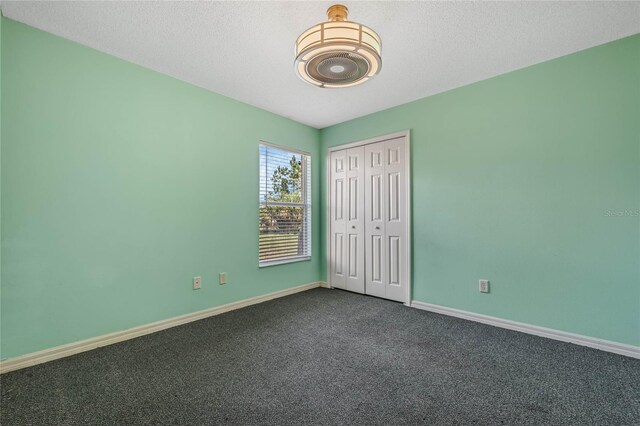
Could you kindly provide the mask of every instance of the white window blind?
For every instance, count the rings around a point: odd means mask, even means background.
[[[309,259],[311,255],[311,159],[309,154],[260,143],[259,217],[259,266]]]

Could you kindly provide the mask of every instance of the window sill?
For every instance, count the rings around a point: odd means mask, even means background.
[[[259,262],[259,268],[261,268],[279,265],[285,264],[292,263],[307,261],[311,260],[311,256],[308,256],[304,257],[300,257],[284,259],[275,260],[271,261]]]

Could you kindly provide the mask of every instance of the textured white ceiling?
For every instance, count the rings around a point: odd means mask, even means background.
[[[6,17],[69,39],[202,87],[309,125],[320,128],[341,122],[640,32],[640,2],[347,2],[351,20],[369,25],[381,35],[383,43],[383,69],[379,76],[363,85],[345,89],[321,89],[304,84],[293,72],[294,41],[303,30],[326,19],[325,11],[333,2],[54,2],[3,1],[1,10]]]

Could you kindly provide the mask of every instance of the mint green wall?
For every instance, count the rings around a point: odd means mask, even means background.
[[[637,35],[321,130],[322,155],[329,147],[410,128],[412,141],[413,227],[413,296],[416,300],[640,346],[640,143],[640,39]],[[478,279],[491,279],[491,294],[478,293]],[[607,216],[607,211],[626,211],[621,217]]]
[[[2,24],[3,20],[2,15],[2,11],[0,8],[0,191],[1,189],[1,157],[2,135],[2,101],[1,103],[2,95],[2,83],[1,85],[2,77]],[[1,285],[2,267],[1,242],[0,244],[0,299],[1,301]],[[1,203],[1,193],[0,196],[0,225],[1,223],[1,210],[2,212]],[[0,324],[0,356],[1,354],[1,322]],[[1,224],[0,226],[0,243],[2,240]],[[0,301],[0,319],[1,321],[1,314],[2,310]]]
[[[258,144],[260,139],[309,151],[313,154],[315,218],[319,217],[319,131],[4,18],[2,19],[2,207],[1,358],[7,358],[319,280],[319,240],[315,238],[313,261],[257,269]],[[191,291],[191,277],[203,276],[203,290]],[[216,274],[222,271],[229,273],[229,284],[219,287]],[[320,230],[315,220],[314,236]]]
[[[1,250],[0,355],[3,359],[321,279],[324,275],[324,155],[327,147],[406,129],[412,131],[414,299],[630,344],[640,345],[640,217],[640,154],[640,36],[632,37],[321,130],[316,130],[3,18],[0,23],[1,63]],[[314,261],[257,269],[257,145],[259,139],[311,151],[314,163]],[[492,293],[482,296],[476,291],[479,277],[492,280]],[[203,290],[191,291],[191,276],[203,275]],[[229,272],[229,285],[216,285],[217,272]],[[627,210],[621,217],[606,213]]]

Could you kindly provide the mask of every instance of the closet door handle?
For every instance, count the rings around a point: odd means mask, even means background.
[[[376,226],[375,229],[378,230],[381,228],[378,226]]]
[[[357,227],[354,225],[352,225],[352,229],[355,229]]]

